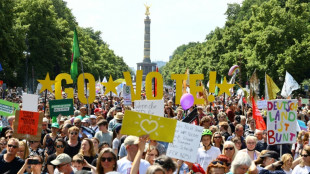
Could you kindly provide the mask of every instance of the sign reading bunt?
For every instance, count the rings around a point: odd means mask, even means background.
[[[51,117],[58,116],[60,114],[64,116],[73,115],[74,113],[73,103],[73,99],[63,99],[59,100],[51,100],[49,101],[50,115]]]
[[[272,100],[267,102],[267,119],[268,145],[283,144],[291,144],[296,142],[298,124],[297,119],[297,117],[298,101],[294,99],[295,100]]]
[[[152,140],[155,140],[167,142],[172,142],[174,137],[177,120],[173,119],[166,118],[153,115],[136,112],[128,110],[126,110],[125,113],[124,120],[123,118],[121,133],[125,135],[132,135],[137,136],[146,135],[148,134]]]
[[[44,112],[39,112],[23,111],[17,110],[15,116],[14,130],[14,135],[13,135],[15,138],[31,140],[32,141],[40,141],[41,137],[42,125],[42,121],[44,116]]]
[[[197,156],[199,145],[201,138],[201,134],[203,130],[203,127],[198,126],[183,122],[178,121],[176,126],[174,138],[173,143],[169,143],[169,144],[166,155],[170,157],[194,163],[197,161]]]
[[[19,105],[15,103],[9,102],[4,100],[0,100],[0,115],[5,116],[15,115],[15,111],[17,110]]]

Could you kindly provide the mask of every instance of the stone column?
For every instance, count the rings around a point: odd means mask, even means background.
[[[151,63],[150,54],[150,26],[151,20],[148,15],[144,21],[145,25],[144,41],[144,55],[143,62]]]

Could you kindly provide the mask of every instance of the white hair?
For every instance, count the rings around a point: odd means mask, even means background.
[[[231,172],[234,173],[235,173],[235,170],[239,167],[243,165],[245,165],[249,167],[251,166],[252,161],[249,155],[245,152],[238,152],[233,161],[231,165]]]
[[[254,136],[249,135],[248,137],[247,135],[245,142],[246,140],[246,143],[250,140],[256,141],[254,142],[257,143],[257,138]]]

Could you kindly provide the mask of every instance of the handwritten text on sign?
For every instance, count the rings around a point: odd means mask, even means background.
[[[134,110],[137,112],[148,114],[160,116],[164,116],[164,101],[162,100],[136,100],[134,103]]]
[[[190,162],[195,163],[197,159],[197,150],[199,147],[200,140],[201,138],[201,134],[203,130],[203,127],[198,126],[178,121],[177,124],[174,137],[173,143],[169,143],[169,144],[166,155],[170,157],[179,159]]]
[[[17,132],[18,134],[22,134],[37,135],[37,132],[39,120],[39,113],[37,112],[35,112],[21,111],[19,115],[18,123],[18,127]]]
[[[280,144],[288,143],[289,144],[296,142],[297,132],[297,115],[298,101],[296,100],[272,100],[267,102],[267,123],[268,139],[268,143],[269,145]]]

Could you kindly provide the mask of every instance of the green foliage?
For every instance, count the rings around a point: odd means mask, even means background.
[[[75,27],[77,28],[81,54],[80,58],[83,63],[84,72],[92,73],[97,78],[112,75],[114,79],[121,78],[123,71],[131,71],[121,57],[115,55],[114,53],[102,39],[100,31],[95,31],[91,28],[83,28],[78,26],[74,16],[72,15],[71,10],[67,8],[66,3],[62,0],[6,0],[0,2],[0,52],[1,62],[4,71],[0,72],[0,79],[10,86],[16,85],[20,86],[24,85],[27,80],[30,87],[33,78],[36,84],[36,79],[43,79],[48,71],[52,79],[59,73],[69,73],[70,69],[73,38],[73,31]],[[81,65],[79,60],[78,70],[81,74]]]
[[[310,22],[309,18],[310,14],[310,2],[301,0],[244,0],[242,5],[236,4],[229,4],[226,12],[227,20],[223,28],[216,28],[206,36],[206,41],[187,49],[174,57],[162,70],[165,82],[172,83],[170,77],[172,73],[184,73],[187,67],[191,73],[203,73],[205,76],[205,83],[208,79],[208,75],[209,71],[217,71],[219,76],[223,75],[227,76],[230,67],[238,64],[241,68],[241,76],[238,76],[236,80],[241,82],[243,86],[256,69],[262,85],[264,82],[264,76],[265,72],[270,75],[281,89],[283,82],[279,82],[279,77],[284,77],[287,70],[291,74],[299,84],[305,79],[310,79],[310,70],[309,66],[310,62],[309,56],[310,52]]]

